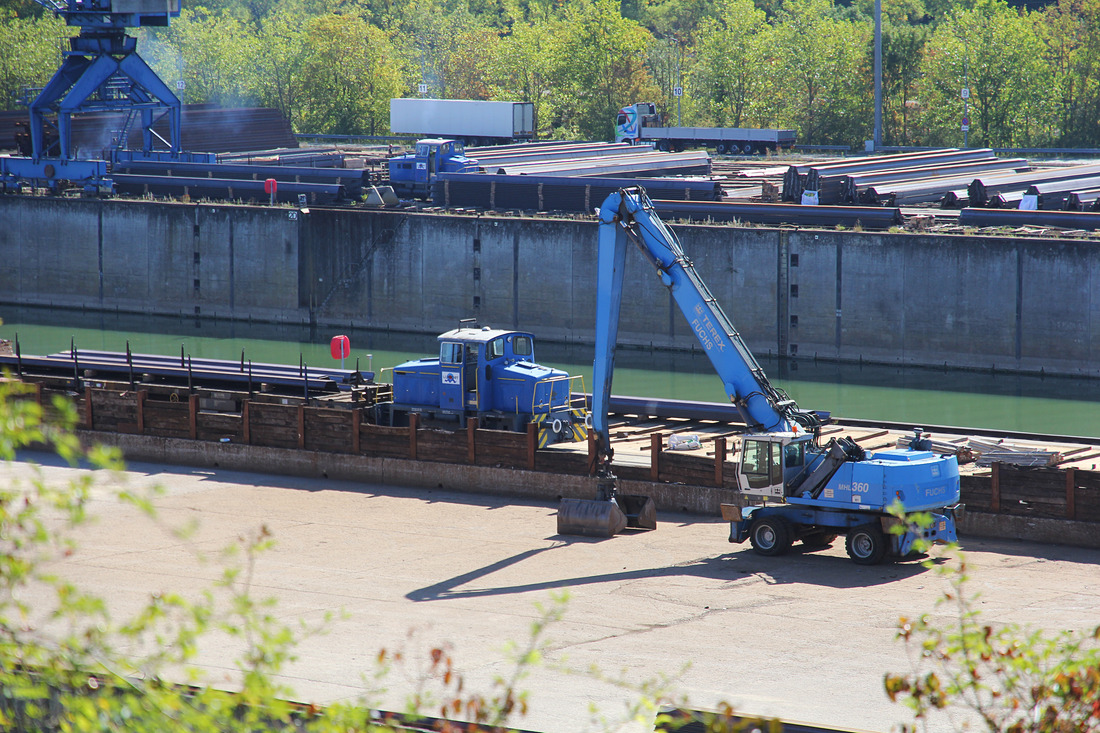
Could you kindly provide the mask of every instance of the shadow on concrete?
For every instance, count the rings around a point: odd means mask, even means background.
[[[466,585],[536,556],[577,543],[607,542],[609,540],[555,536],[553,546],[526,551],[406,594],[406,598],[417,602],[473,598],[553,590],[602,583],[618,583],[649,578],[672,577],[696,577],[742,585],[763,582],[768,585],[814,585],[840,589],[859,588],[888,583],[927,572],[920,556],[874,566],[857,566],[846,557],[807,552],[796,546],[787,555],[779,557],[761,557],[747,546],[742,550],[670,566],[609,573],[503,586],[463,589]]]

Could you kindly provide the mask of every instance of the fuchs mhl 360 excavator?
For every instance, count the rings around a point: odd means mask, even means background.
[[[714,367],[731,402],[737,407],[748,429],[742,437],[736,482],[742,505],[722,507],[730,524],[730,542],[749,542],[759,555],[781,555],[798,540],[812,550],[828,546],[840,535],[846,535],[846,551],[856,564],[878,564],[888,555],[905,556],[919,539],[935,542],[955,542],[960,484],[957,459],[928,451],[918,432],[909,448],[868,453],[848,437],[819,442],[820,419],[816,412],[800,410],[792,399],[774,387],[692,265],[672,231],[659,219],[643,188],[627,188],[610,195],[600,207],[596,334],[592,412],[597,448],[597,499],[591,500],[563,499],[558,514],[558,533],[609,536],[628,528],[656,529],[656,512],[651,498],[616,492],[608,418],[627,244],[632,242],[656,269]],[[909,514],[928,513],[931,522],[908,521]]]

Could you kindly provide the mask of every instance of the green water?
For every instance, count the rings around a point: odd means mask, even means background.
[[[793,397],[801,408],[829,411],[843,417],[886,420],[921,425],[948,425],[1038,433],[1100,437],[1100,380],[1015,375],[998,373],[805,362],[781,363],[764,359],[761,364],[773,383]],[[110,315],[27,308],[0,308],[0,338],[19,338],[22,353],[39,355],[69,350],[71,343],[81,350],[126,350],[127,342],[135,353],[179,354],[181,350],[195,358],[240,359],[262,362],[333,366],[328,343],[337,330],[314,331],[302,326],[253,325],[220,321]],[[619,350],[613,393],[657,398],[725,401],[721,384],[704,355],[624,350]],[[406,336],[354,330],[341,332],[350,336],[352,353],[346,368],[374,369],[382,382],[388,379],[385,370],[405,360],[437,353],[436,337],[429,335]],[[536,342],[536,361],[582,375],[586,391],[592,388],[592,349]]]

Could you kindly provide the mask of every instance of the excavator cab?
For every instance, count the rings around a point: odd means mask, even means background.
[[[804,433],[781,432],[783,433],[751,434],[743,437],[739,473],[739,485],[742,494],[768,499],[782,500],[785,495],[785,487],[792,478],[803,472],[806,459],[806,447],[812,437]]]

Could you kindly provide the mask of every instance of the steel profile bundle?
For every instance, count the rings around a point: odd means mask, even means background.
[[[636,155],[648,149],[624,143],[578,143],[576,144],[558,144],[542,147],[531,145],[522,145],[491,147],[476,149],[466,148],[466,155],[477,160],[480,167],[485,168],[487,172],[496,172],[489,168],[512,164],[546,162],[563,160],[614,157],[626,155]]]
[[[696,201],[675,201],[654,199],[653,203],[661,218],[667,220],[679,219],[698,221],[729,222],[735,221],[776,226],[785,224],[816,227],[857,226],[868,229],[885,229],[903,224],[901,210],[897,208],[873,207],[756,203],[739,203]]]
[[[320,168],[274,165],[256,165],[241,163],[189,163],[185,162],[132,160],[117,163],[114,171],[136,175],[192,178],[211,178],[262,181],[269,178],[277,180],[280,188],[288,183],[334,184],[343,186],[347,194],[356,197],[360,195],[364,186],[369,184],[368,171],[362,169]]]
[[[1001,193],[1009,194],[1026,191],[1029,186],[1039,184],[1100,176],[1100,163],[1054,168],[1038,169],[1023,173],[982,176],[974,179],[968,187],[969,205],[973,207],[987,206],[994,197]]]
[[[1066,181],[1056,181],[1031,185],[1025,191],[1025,195],[1035,196],[1037,207],[1042,210],[1081,210],[1076,206],[1070,209],[1070,198],[1073,193],[1100,189],[1100,176],[1080,179],[1073,179]]]
[[[615,178],[593,177],[521,176],[470,173],[440,173],[433,187],[433,204],[447,208],[464,207],[551,211],[590,212],[612,193],[622,188],[643,185],[651,196],[669,199],[712,201],[721,197],[720,183],[711,179],[669,178]]]
[[[258,391],[264,384],[284,391],[313,394],[338,392],[342,387],[372,381],[375,373],[330,368],[246,362],[243,357],[240,361],[193,358],[187,355],[172,356],[74,349],[45,356],[30,356],[18,354],[0,357],[0,367],[23,373],[63,375],[85,378],[90,373],[97,379],[123,382],[132,380],[153,381],[169,386],[180,386],[200,383],[207,387],[237,389],[249,385]]]
[[[343,168],[346,155],[344,151],[334,148],[277,148],[266,150],[255,150],[221,153],[216,156],[219,163],[238,163],[319,168]]]
[[[264,191],[265,180],[258,180],[124,174],[111,174],[116,190],[120,194],[139,196],[144,195],[218,199],[268,202],[272,196]],[[308,204],[313,205],[339,203],[347,199],[346,189],[342,184],[279,182],[274,198],[276,202],[298,204],[300,194],[306,195]]]
[[[1007,209],[997,209],[969,207],[961,209],[958,220],[960,226],[984,228],[991,227],[1046,227],[1070,230],[1082,230],[1093,231],[1100,230],[1100,212],[1050,211]]]
[[[668,175],[709,175],[711,171],[711,158],[705,151],[687,151],[679,153],[641,152],[636,151],[632,154],[613,156],[544,161],[521,162],[512,164],[484,164],[479,159],[479,167],[487,173],[506,175],[567,176],[621,176],[625,174],[645,176]]]
[[[1067,199],[1066,210],[1075,211],[1100,211],[1100,188],[1095,188],[1084,190],[1076,191],[1070,194]]]
[[[904,183],[889,182],[879,185],[868,186],[860,192],[859,203],[865,205],[881,205],[898,206],[932,202],[939,202],[945,208],[958,208],[965,205],[966,187],[972,179],[972,174],[958,176],[932,177]],[[952,206],[944,206],[944,202],[948,196],[955,197],[960,195],[964,197],[963,203],[957,204],[957,199],[952,198]]]
[[[799,202],[804,191],[817,191],[818,202],[824,204],[839,203],[844,197],[844,177],[855,174],[911,167],[918,165],[929,165],[989,159],[993,154],[992,149],[961,150],[952,148],[891,155],[869,156],[834,162],[815,163],[803,166],[791,166],[784,178],[784,200]]]
[[[873,205],[894,204],[911,204],[938,201],[944,192],[966,184],[976,174],[989,171],[1016,172],[1029,170],[1030,166],[1024,158],[1001,159],[991,156],[987,159],[939,165],[921,165],[893,170],[854,174],[845,176],[846,187],[844,201]]]

